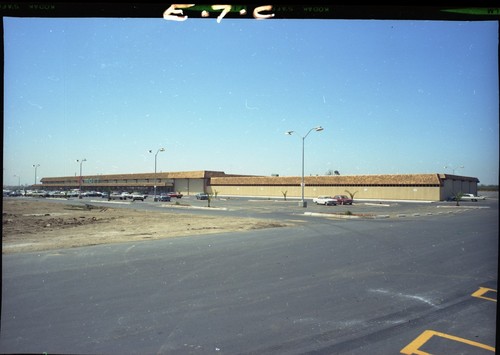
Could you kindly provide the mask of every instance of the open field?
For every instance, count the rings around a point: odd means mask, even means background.
[[[79,203],[71,204],[62,204],[33,199],[3,199],[2,231],[2,253],[27,252],[133,241],[148,240],[203,234],[281,227],[291,224],[255,218],[240,218],[221,216],[196,215],[162,212],[140,211],[132,209],[105,207],[98,207]]]

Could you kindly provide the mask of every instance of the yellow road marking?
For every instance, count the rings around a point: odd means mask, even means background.
[[[402,354],[411,355],[433,355],[418,349],[428,341],[434,336],[438,336],[470,345],[494,352],[495,352],[495,348],[484,344],[458,337],[438,332],[431,330],[426,330],[419,336],[404,348],[401,351]]]
[[[495,302],[497,302],[497,299],[492,298],[484,296],[487,292],[493,292],[497,293],[497,290],[483,287],[480,287],[479,290],[475,291],[472,295],[474,297],[480,298],[488,300]]]

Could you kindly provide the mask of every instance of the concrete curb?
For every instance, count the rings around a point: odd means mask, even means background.
[[[163,204],[159,207],[170,208],[175,208],[194,209],[215,210],[227,211],[227,208],[209,207],[193,206],[175,205],[171,205]]]
[[[87,202],[99,203],[114,204],[130,204],[133,202],[129,201],[111,201],[103,200],[105,201],[95,200],[91,200]]]
[[[362,218],[362,216],[352,215],[346,215],[327,213],[322,213],[308,212],[304,212],[304,215],[310,216],[323,217],[329,217],[343,219],[358,219]]]
[[[487,209],[491,207],[489,206],[445,206],[441,205],[439,206],[435,206],[438,208],[444,208],[461,209]]]

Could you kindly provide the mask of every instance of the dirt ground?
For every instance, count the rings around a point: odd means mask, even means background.
[[[289,224],[262,219],[217,216],[182,214],[163,212],[150,212],[121,208],[94,206],[87,207],[83,204],[70,204],[56,203],[32,199],[7,199],[3,201],[2,236],[2,253],[31,252],[102,244],[159,239],[182,236],[239,231],[289,226]]]

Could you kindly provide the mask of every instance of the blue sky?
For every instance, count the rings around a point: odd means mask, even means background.
[[[4,20],[5,77],[4,100],[4,184],[32,184],[35,179],[33,164],[39,164],[37,178],[79,175],[79,159],[85,158],[83,175],[154,172],[154,152],[163,146],[166,151],[158,154],[157,171],[215,170],[236,174],[299,176],[301,172],[302,137],[312,128],[321,125],[325,131],[310,133],[305,140],[305,174],[321,175],[336,169],[343,175],[414,173],[450,173],[478,177],[482,184],[498,184],[499,156],[498,21],[276,20],[224,19],[219,24],[213,19],[189,19],[183,22],[132,18],[8,18]],[[295,130],[297,135],[287,136],[284,131]]]

